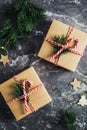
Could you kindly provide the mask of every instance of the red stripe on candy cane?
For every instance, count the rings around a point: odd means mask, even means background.
[[[68,31],[66,37],[67,35],[67,41],[73,31],[73,28],[71,27],[69,27]]]
[[[25,108],[26,113],[28,113],[28,109],[29,109],[27,101],[26,88],[26,83],[29,83],[31,88],[32,86],[32,84],[30,80],[29,79],[25,79],[22,83],[22,88],[24,96],[24,100]]]

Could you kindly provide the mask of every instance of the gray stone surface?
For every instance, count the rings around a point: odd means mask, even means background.
[[[13,76],[15,74],[17,74],[22,71],[31,66],[33,66],[37,72],[39,76],[45,85],[47,90],[51,96],[53,100],[49,105],[47,105],[39,110],[35,113],[32,114],[17,122],[15,120],[12,114],[9,109],[6,105],[1,95],[0,96],[0,130],[65,130],[64,126],[60,124],[59,119],[60,112],[63,108],[67,108],[75,111],[76,113],[76,130],[87,130],[87,106],[82,107],[77,105],[77,103],[82,93],[87,92],[87,46],[84,53],[84,56],[82,57],[76,70],[74,73],[66,70],[60,67],[57,67],[37,57],[37,54],[42,44],[43,39],[47,32],[50,26],[51,22],[54,18],[58,20],[73,26],[87,33],[87,0],[31,0],[32,2],[43,6],[46,10],[47,20],[40,23],[35,27],[29,35],[28,37],[27,44],[22,44],[21,41],[18,41],[18,45],[16,50],[10,50],[9,55],[10,63],[4,67],[1,62],[0,65],[0,83],[1,83]],[[5,8],[13,2],[17,1],[15,0],[0,0],[0,23],[2,24],[5,18],[4,13]],[[69,83],[74,79],[72,78],[76,78],[83,81],[80,89],[74,91]]]

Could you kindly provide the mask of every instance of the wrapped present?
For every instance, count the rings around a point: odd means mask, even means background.
[[[9,107],[14,115],[16,119],[17,120],[18,120],[33,112],[37,110],[43,106],[49,103],[50,101],[51,103],[51,99],[45,87],[39,78],[33,67],[30,68],[17,75],[5,82],[0,85],[0,91],[6,102]]]
[[[56,20],[53,20],[53,21],[47,34],[45,38],[41,48],[38,55],[39,57],[44,59],[59,66],[60,66],[72,71],[75,71],[78,64],[80,60],[80,59],[83,55],[84,50],[87,44],[87,34],[69,26]]]

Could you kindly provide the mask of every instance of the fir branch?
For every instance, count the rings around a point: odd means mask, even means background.
[[[66,126],[68,129],[69,130],[76,130],[75,125],[76,115],[74,111],[63,110],[64,121]]]
[[[7,49],[11,47],[12,47],[12,48],[16,46],[16,42],[19,37],[21,37],[22,40],[25,40],[25,38],[27,35],[33,28],[37,23],[39,21],[44,19],[45,17],[44,13],[44,9],[43,9],[40,7],[31,3],[30,0],[23,0],[19,2],[14,5],[13,5],[7,10],[6,11],[6,16],[8,17],[5,21],[3,26],[0,31],[0,46],[2,46],[6,48]]]
[[[67,36],[61,35],[62,36],[57,35],[59,36],[54,36],[53,40],[57,43],[64,45],[65,45],[67,40]],[[63,47],[57,46],[54,45],[54,51],[55,53],[61,49]],[[61,54],[69,52],[69,48],[68,48],[64,50],[63,50],[60,55],[57,56],[57,58],[59,58]]]
[[[14,85],[11,86],[14,88],[14,92],[13,93],[16,98],[17,98],[23,95],[22,84],[22,82],[18,83],[17,81]],[[29,93],[29,85],[31,84],[27,83],[26,82],[25,88],[26,86],[26,93]],[[29,104],[29,97],[27,97],[27,101]],[[23,98],[22,101],[24,101]]]

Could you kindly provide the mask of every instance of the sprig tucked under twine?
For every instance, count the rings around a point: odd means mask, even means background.
[[[58,65],[59,58],[61,54],[67,52],[71,52],[78,55],[83,56],[83,54],[77,50],[78,47],[80,43],[78,39],[76,38],[70,38],[71,34],[73,30],[72,26],[71,28],[70,26],[67,33],[65,37],[63,34],[60,38],[59,34],[58,36],[54,36],[54,38],[53,39],[49,38],[45,38],[45,42],[46,41],[54,45],[54,49],[55,53],[49,58],[49,61],[53,61],[51,60],[55,59],[55,64]]]
[[[33,86],[32,82],[28,79],[24,79],[21,83],[20,81],[15,75],[14,77],[15,82],[16,80],[16,84],[19,84],[15,87],[13,88],[15,88],[15,92],[16,98],[13,99],[7,102],[7,104],[20,100],[23,100],[24,102],[25,107],[25,111],[28,115],[29,111],[29,106],[31,110],[33,113],[35,110],[35,109],[34,105],[30,102],[29,97],[31,95],[35,92],[37,91],[44,86],[42,83],[37,86],[33,88],[31,87]],[[31,90],[28,88],[32,88],[32,89]]]

